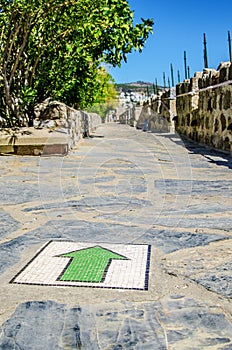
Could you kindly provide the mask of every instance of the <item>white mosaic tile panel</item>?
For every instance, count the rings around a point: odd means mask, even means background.
[[[131,289],[148,290],[148,284],[150,257],[150,246],[146,245],[133,245],[97,243],[52,241],[44,245],[34,258],[14,277],[11,283],[57,286],[95,287],[102,288]],[[83,250],[94,248],[95,246],[127,258],[123,260],[118,260],[110,259],[104,274],[104,281],[97,282],[87,281],[89,282],[77,281],[63,281],[59,279],[63,272],[68,269],[72,262],[72,258],[62,257],[60,255]]]

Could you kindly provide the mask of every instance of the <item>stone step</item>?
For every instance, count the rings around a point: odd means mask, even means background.
[[[0,153],[3,154],[28,155],[34,156],[47,155],[66,155],[70,148],[70,137],[68,133],[57,130],[52,131],[48,129],[23,128],[18,131],[12,132],[7,133],[7,131],[0,132]]]

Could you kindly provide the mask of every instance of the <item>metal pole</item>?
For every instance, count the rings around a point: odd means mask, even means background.
[[[184,51],[184,65],[185,75],[185,79],[187,79],[187,64],[186,51]]]
[[[156,88],[156,92],[158,95],[158,83],[156,78],[155,82]]]
[[[188,79],[190,79],[190,67],[188,65],[187,69],[188,73]]]
[[[166,81],[165,72],[163,72],[163,78],[164,86],[164,90],[166,87]]]
[[[181,80],[180,77],[180,73],[179,69],[177,73],[178,78],[178,82],[179,84]]]
[[[171,63],[170,67],[171,71],[171,77],[172,87],[174,87],[174,75],[173,70],[173,66]]]
[[[229,56],[230,62],[232,62],[232,58],[231,45],[231,40],[230,31],[228,31],[228,36],[229,50]]]
[[[208,68],[208,61],[207,48],[206,35],[204,32],[203,36],[204,40],[203,39],[204,49],[204,68]]]
[[[171,88],[170,83],[170,78],[168,76],[168,84],[169,90]]]

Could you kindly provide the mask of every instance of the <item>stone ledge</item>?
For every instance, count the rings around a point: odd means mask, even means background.
[[[70,141],[70,137],[67,133],[57,130],[52,131],[48,129],[37,129],[33,128],[23,128],[18,131],[9,133],[9,134],[5,131],[0,131],[0,153],[3,154],[28,155],[36,156],[43,155],[66,155],[69,150]]]

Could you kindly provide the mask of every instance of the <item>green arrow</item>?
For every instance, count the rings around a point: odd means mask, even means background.
[[[58,256],[71,259],[62,273],[57,280],[64,281],[92,282],[100,283],[104,281],[107,272],[111,262],[113,259],[124,260],[129,260],[123,256],[101,247],[100,245],[92,247],[75,251],[60,255]]]

